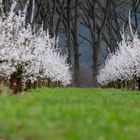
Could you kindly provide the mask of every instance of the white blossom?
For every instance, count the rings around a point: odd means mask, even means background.
[[[123,81],[126,80],[126,81],[129,80],[140,77],[140,40],[136,32],[134,35],[133,33],[132,37],[125,37],[125,35],[123,32],[122,37],[122,42],[121,40],[118,44],[118,50],[114,53],[116,54],[109,54],[109,56],[107,60],[105,62],[105,66],[102,68],[101,68],[97,77],[98,81],[101,85],[106,85],[111,82],[119,80]]]
[[[70,66],[66,61],[66,56],[64,56],[60,55],[60,51],[54,47],[56,42],[54,38],[50,38],[48,33],[47,33],[43,30],[42,26],[39,31],[35,33],[30,24],[26,25],[25,21],[26,13],[25,14],[27,8],[25,6],[24,12],[19,11],[18,15],[15,14],[14,11],[16,4],[17,3],[13,3],[11,7],[11,9],[8,16],[7,17],[1,16],[0,19],[0,75],[5,77],[9,77],[10,76],[15,72],[19,70],[19,67],[22,71],[22,77],[25,81],[30,80],[35,80],[38,78],[45,79],[49,78],[53,81],[60,81],[63,85],[67,85],[71,83],[71,77]]]

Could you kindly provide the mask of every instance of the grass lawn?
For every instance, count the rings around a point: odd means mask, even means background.
[[[16,96],[0,96],[0,140],[140,140],[140,96],[139,92],[122,90],[110,89],[96,89],[64,88],[56,88],[52,89],[42,88],[41,89],[31,90],[25,94]]]

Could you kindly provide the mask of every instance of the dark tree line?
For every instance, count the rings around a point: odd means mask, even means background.
[[[105,60],[109,52],[114,52],[117,46],[117,42],[121,39],[121,35],[120,31],[124,30],[128,32],[129,26],[128,15],[130,10],[132,22],[132,27],[134,31],[137,30],[139,34],[140,16],[140,0],[35,0],[35,11],[34,15],[33,22],[39,25],[43,23],[44,29],[48,29],[51,36],[55,36],[56,37],[60,35],[60,34],[64,34],[65,37],[64,42],[68,52],[68,56],[67,61],[72,64],[73,68],[73,86],[80,86],[80,79],[81,75],[80,70],[81,72],[80,65],[80,58],[82,55],[80,52],[80,47],[85,41],[89,45],[83,47],[90,47],[92,52],[92,56],[86,56],[88,57],[92,57],[92,63],[91,68],[92,72],[93,86],[97,86],[96,76],[98,72],[99,67],[104,62],[100,60]],[[31,15],[33,0],[29,0],[27,20],[29,22]],[[5,13],[8,9],[10,4],[10,0],[3,0],[3,2]],[[80,29],[82,27],[86,28],[90,36],[85,36]],[[18,0],[21,9],[26,4],[27,0]],[[86,70],[87,73],[90,70]]]

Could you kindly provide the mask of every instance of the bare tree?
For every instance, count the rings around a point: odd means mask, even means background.
[[[109,8],[109,1],[105,1],[91,0],[85,0],[87,1],[83,1],[83,3],[81,5],[81,9],[83,12],[83,21],[80,23],[84,26],[89,29],[91,38],[89,39],[80,34],[80,37],[84,39],[89,42],[92,48],[93,52],[93,57],[92,55],[93,61],[93,67],[92,65],[93,72],[93,76],[94,84],[97,85],[96,78],[96,76],[98,72],[98,57],[101,47],[101,45],[103,30],[107,20]],[[103,4],[104,3],[106,4]]]

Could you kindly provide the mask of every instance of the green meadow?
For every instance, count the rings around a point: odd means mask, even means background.
[[[30,90],[24,93],[17,95],[13,96],[1,95],[0,98],[0,140],[140,140],[140,93],[137,91],[133,91],[113,89],[87,88],[42,88],[34,90]]]

